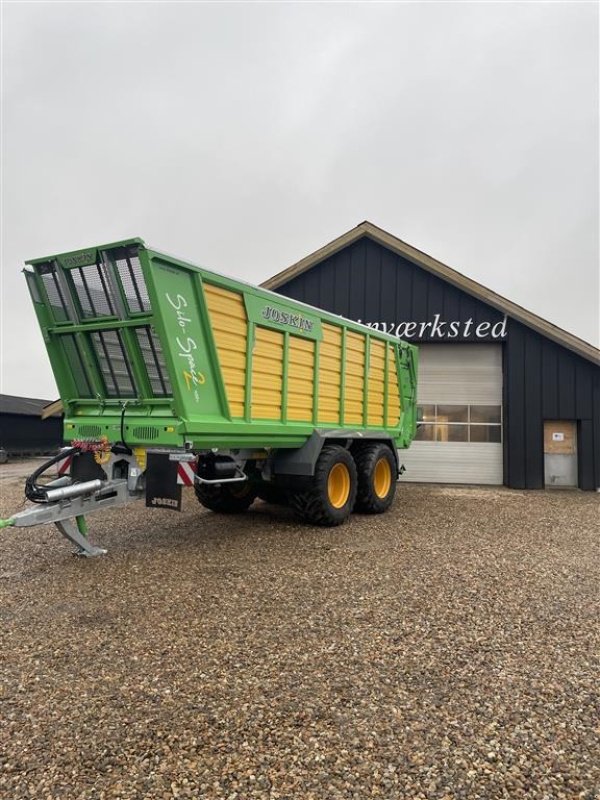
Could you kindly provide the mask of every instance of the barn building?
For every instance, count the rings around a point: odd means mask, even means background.
[[[39,454],[54,453],[62,443],[62,418],[59,411],[49,416],[43,411],[50,401],[39,399],[0,394],[0,451],[4,451],[7,456],[21,456]],[[43,413],[47,418],[42,418]]]
[[[364,222],[265,282],[263,286],[289,297],[383,330],[419,345],[420,367],[418,387],[419,421],[416,440],[403,457],[406,468],[404,480],[505,485],[521,489],[538,489],[553,486],[570,486],[592,491],[600,487],[600,350],[508,300],[368,222]]]

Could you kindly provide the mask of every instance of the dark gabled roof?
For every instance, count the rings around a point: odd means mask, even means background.
[[[42,417],[43,408],[51,402],[48,400],[0,394],[0,414],[9,414]]]
[[[261,284],[265,289],[274,290],[309,270],[322,261],[363,237],[369,238],[440,278],[524,324],[541,334],[596,364],[600,364],[600,350],[589,343],[542,318],[505,298],[410,245],[368,221],[364,221],[357,226],[286,269],[268,279]]]

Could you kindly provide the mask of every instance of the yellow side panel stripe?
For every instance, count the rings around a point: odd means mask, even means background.
[[[283,374],[283,351],[284,337],[282,333],[257,326],[255,330],[255,339],[253,352],[252,373],[252,418],[277,420],[281,418],[281,414]]]
[[[342,354],[342,328],[323,322],[322,329],[322,340],[320,344],[319,369],[318,423],[331,423],[340,424],[340,389],[342,366],[341,360]]]
[[[230,411],[233,417],[243,417],[244,411],[246,366],[247,326],[246,310],[241,294],[206,283],[204,283],[204,291],[216,346]]]
[[[366,339],[364,335],[359,334],[349,331],[346,335],[346,353],[344,407],[344,423],[362,424],[364,407],[363,402]]]
[[[388,417],[387,424],[392,427],[397,426],[400,420],[400,396],[398,384],[398,377],[394,347],[390,347],[388,353]]]

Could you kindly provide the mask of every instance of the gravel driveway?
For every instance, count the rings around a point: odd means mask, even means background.
[[[378,517],[356,517],[341,529],[313,529],[296,523],[288,511],[258,502],[246,516],[224,518],[202,511],[187,494],[182,515],[136,507],[90,518],[93,539],[110,549],[107,557],[90,560],[72,558],[69,545],[49,528],[0,531],[0,796],[8,800],[102,798],[194,798],[334,800],[341,798],[596,798],[600,785],[599,723],[599,495],[579,492],[521,492],[498,489],[429,487],[403,484],[391,513]],[[22,500],[22,482],[8,476],[3,482],[1,516],[7,516]]]

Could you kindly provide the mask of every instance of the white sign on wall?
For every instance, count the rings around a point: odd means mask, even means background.
[[[471,317],[465,321],[450,321],[442,320],[440,314],[435,314],[432,321],[368,322],[362,323],[375,330],[396,336],[401,339],[422,338],[427,337],[440,340],[452,340],[475,337],[477,339],[488,339],[501,340],[506,337],[507,316],[501,320],[494,323],[486,321],[475,323]]]

